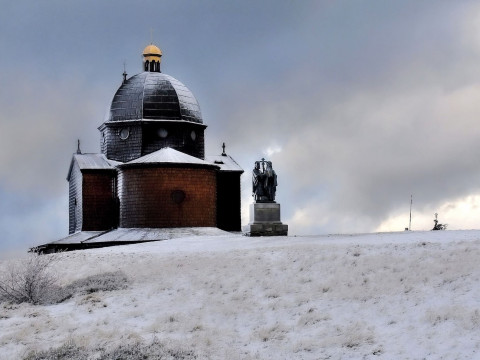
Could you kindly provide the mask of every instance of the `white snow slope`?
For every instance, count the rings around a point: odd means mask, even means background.
[[[202,359],[480,359],[480,231],[461,231],[414,232],[294,237],[251,238],[232,234],[193,236],[159,242],[64,253],[56,267],[63,283],[107,271],[124,271],[131,281],[127,289],[76,296],[60,304],[46,306],[0,304],[0,359],[19,359],[30,351],[58,347],[71,340],[84,347],[113,347],[138,340],[148,343],[154,338],[166,344],[192,350]]]

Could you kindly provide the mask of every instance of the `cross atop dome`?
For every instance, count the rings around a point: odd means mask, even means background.
[[[162,56],[162,52],[159,47],[158,47],[152,43],[150,45],[146,46],[144,50],[143,51],[143,67],[144,71],[153,72],[161,72],[160,69],[161,58]]]

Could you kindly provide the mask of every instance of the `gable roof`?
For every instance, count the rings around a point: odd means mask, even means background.
[[[104,154],[73,154],[68,173],[67,178],[69,182],[74,163],[78,164],[80,170],[114,170],[117,165],[122,163],[117,161],[107,159]]]
[[[220,171],[235,172],[239,172],[243,173],[244,171],[239,165],[231,156],[227,155],[213,155],[209,156],[206,156],[205,160],[210,163],[211,163],[220,167]]]
[[[159,164],[173,164],[196,165],[220,168],[220,171],[233,172],[239,172],[243,173],[244,171],[234,159],[228,155],[216,155],[206,156],[205,160],[200,159],[168,147],[166,147],[126,163],[107,159],[104,154],[73,154],[68,173],[67,178],[69,182],[74,163],[78,164],[81,171],[86,170],[115,170],[117,166],[124,165]]]
[[[195,165],[199,165],[213,167],[211,166],[218,167],[217,165],[211,163],[195,157],[176,150],[168,147],[166,147],[149,154],[143,156],[126,163],[120,165],[125,166],[130,165],[153,164],[176,164]]]

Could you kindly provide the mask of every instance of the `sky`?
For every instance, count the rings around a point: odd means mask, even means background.
[[[450,229],[478,229],[480,225],[480,105],[480,4],[475,1],[225,1],[28,1],[0,1],[0,241],[0,251],[4,257],[13,252],[24,252],[31,246],[58,239],[68,234],[68,185],[66,178],[71,158],[80,138],[82,152],[100,152],[100,124],[121,81],[124,64],[129,77],[141,71],[141,52],[152,41],[163,50],[162,71],[181,81],[193,92],[200,104],[206,129],[206,155],[221,154],[221,143],[226,142],[226,151],[246,170],[242,178],[242,222],[248,223],[248,206],[251,201],[251,172],[255,161],[263,157],[271,160],[278,177],[277,200],[281,205],[282,221],[289,225],[291,235],[399,231],[409,226],[410,199],[413,195],[411,230],[431,230],[435,212]]]

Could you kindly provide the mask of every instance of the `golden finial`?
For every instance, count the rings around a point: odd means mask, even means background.
[[[160,72],[160,66],[162,54],[162,51],[156,45],[152,44],[146,46],[143,52],[143,59],[144,71],[156,72]]]

